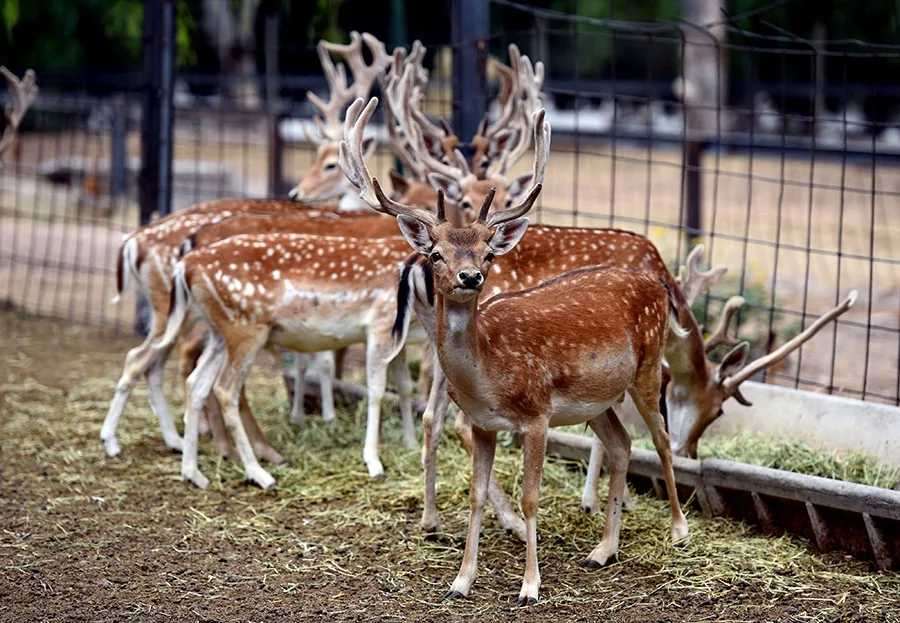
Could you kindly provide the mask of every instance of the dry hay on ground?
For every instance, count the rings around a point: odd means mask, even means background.
[[[299,433],[286,424],[287,405],[278,375],[267,369],[250,377],[251,400],[274,444],[292,460],[293,467],[275,469],[279,488],[268,493],[247,485],[237,464],[213,458],[209,442],[202,443],[201,467],[213,482],[206,492],[181,482],[179,459],[164,447],[140,385],[122,421],[123,458],[107,459],[97,437],[130,339],[108,339],[92,331],[6,313],[1,315],[3,368],[0,387],[3,457],[0,485],[0,617],[4,620],[232,620],[406,620],[437,621],[474,616],[487,620],[574,620],[665,621],[676,620],[895,621],[900,593],[900,577],[838,554],[816,555],[802,539],[762,537],[744,525],[725,520],[706,520],[690,512],[691,544],[680,550],[669,545],[667,504],[648,497],[637,497],[637,508],[625,516],[619,562],[594,572],[577,565],[600,539],[603,519],[580,512],[581,469],[565,462],[548,461],[543,482],[540,513],[542,602],[522,613],[513,608],[523,572],[524,547],[504,533],[490,514],[485,522],[479,577],[469,601],[439,603],[459,567],[467,518],[468,460],[453,439],[442,442],[439,469],[439,508],[444,530],[429,539],[419,529],[422,477],[418,454],[401,451],[396,413],[386,414],[383,458],[389,475],[383,482],[368,479],[360,457],[364,410],[340,413],[341,423],[331,429],[316,423]],[[498,449],[497,471],[508,490],[519,489],[520,451]],[[172,395],[176,414],[181,403]]]

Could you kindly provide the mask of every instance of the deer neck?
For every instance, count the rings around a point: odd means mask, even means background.
[[[344,191],[339,200],[338,209],[342,211],[354,211],[371,210],[370,206],[363,201],[359,195],[359,190],[347,183]]]
[[[455,390],[463,393],[472,398],[477,398],[479,393],[478,380],[487,368],[484,358],[486,350],[483,337],[478,329],[477,298],[464,303],[455,302],[436,292],[436,344],[442,369]]]

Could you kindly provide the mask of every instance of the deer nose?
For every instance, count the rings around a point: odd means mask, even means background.
[[[481,272],[476,269],[472,269],[471,271],[466,271],[464,270],[459,272],[457,277],[460,284],[466,288],[476,288],[482,284],[484,278]]]

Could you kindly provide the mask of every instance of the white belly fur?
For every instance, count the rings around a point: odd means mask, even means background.
[[[555,427],[581,424],[590,421],[603,414],[608,409],[619,402],[621,397],[605,402],[587,402],[571,400],[554,393],[551,397],[551,409],[550,426]]]

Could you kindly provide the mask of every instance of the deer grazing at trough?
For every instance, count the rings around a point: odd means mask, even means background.
[[[0,167],[2,167],[2,160],[5,154],[12,150],[17,141],[17,131],[26,113],[36,100],[39,92],[36,82],[36,73],[32,70],[27,70],[21,80],[4,66],[0,66],[0,72],[6,80],[10,92],[11,100],[6,106],[4,111],[6,123],[3,134],[0,138]]]
[[[528,223],[524,217],[539,195],[549,152],[550,129],[539,110],[535,122],[535,152],[532,183],[522,202],[488,215],[494,193],[489,191],[473,224],[458,229],[446,222],[442,191],[438,193],[437,214],[389,200],[357,156],[352,133],[341,146],[342,164],[354,174],[350,178],[360,187],[363,200],[385,213],[396,215],[400,229],[411,246],[431,262],[436,300],[436,336],[438,357],[454,400],[473,422],[473,460],[469,530],[461,569],[447,597],[467,596],[475,578],[481,522],[491,471],[497,430],[522,432],[525,458],[522,504],[526,527],[526,570],[519,598],[520,606],[537,602],[540,581],[537,559],[537,518],[538,496],[548,426],[588,423],[601,436],[612,457],[610,495],[603,539],[588,559],[590,565],[604,565],[617,550],[622,499],[631,442],[611,407],[629,392],[651,430],[662,463],[672,511],[672,539],[679,543],[687,537],[687,523],[678,503],[668,439],[659,409],[663,348],[668,340],[683,339],[688,333],[679,326],[670,291],[659,279],[646,273],[618,268],[595,267],[571,271],[533,288],[502,295],[479,308],[477,298],[486,285],[495,257],[511,252],[525,233]],[[347,124],[364,104],[359,99],[348,112]]]

